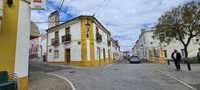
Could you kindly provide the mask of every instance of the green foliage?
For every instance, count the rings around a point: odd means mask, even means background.
[[[185,53],[185,57],[188,57],[188,53],[187,48],[190,43],[193,37],[200,36],[200,2],[191,2],[183,5],[181,5],[175,8],[170,11],[167,12],[159,18],[159,21],[155,28],[156,28],[155,33],[154,31],[154,36],[155,38],[160,40],[161,43],[165,43],[169,44],[172,40],[177,40],[181,42],[183,44]]]
[[[200,35],[200,3],[198,2],[191,2],[186,4],[176,7],[178,8],[175,8],[171,11],[166,12],[166,13],[159,18],[159,22],[156,26],[156,29],[154,33],[154,36],[162,42],[166,42],[168,43],[173,40],[177,40],[181,41],[182,44],[186,45],[188,43],[188,39]],[[186,43],[185,40],[182,39],[186,39]]]

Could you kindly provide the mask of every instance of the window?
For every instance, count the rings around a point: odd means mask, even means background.
[[[52,45],[54,46],[58,46],[59,44],[59,32],[57,30],[55,33],[55,37],[56,38],[52,39]]]
[[[89,33],[88,34],[87,32],[86,37],[89,38]]]
[[[65,28],[65,35],[62,36],[62,40],[61,41],[66,44],[66,42],[70,43],[71,39],[70,28],[68,27],[69,28]]]
[[[167,50],[164,50],[164,54],[166,58],[167,56]]]
[[[152,38],[154,39],[155,37],[153,34]]]
[[[82,43],[79,41],[78,44],[79,45]]]
[[[66,28],[65,29],[65,35],[69,35],[70,33],[70,27]]]
[[[58,39],[59,37],[59,32],[57,30],[55,33],[55,38]]]
[[[101,60],[101,51],[100,47],[97,47],[97,50],[98,60]]]
[[[182,56],[186,56],[185,55],[184,49],[181,49],[181,52]]]
[[[160,40],[163,41],[165,40],[165,34],[161,33],[159,36]]]
[[[200,39],[196,39],[196,42],[200,41],[198,40]]]
[[[54,58],[59,58],[59,51],[58,50],[54,50]]]
[[[49,49],[49,53],[53,52],[51,51],[53,50]]]
[[[97,26],[96,29],[96,33],[99,33],[99,30]]]

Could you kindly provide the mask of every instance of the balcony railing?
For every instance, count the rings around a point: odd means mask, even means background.
[[[59,46],[59,39],[57,38],[56,38],[52,39],[51,43],[52,41],[52,46]]]
[[[98,33],[96,33],[96,41],[100,43],[101,41],[102,43],[102,35]]]
[[[67,34],[67,35],[62,36],[62,43],[66,44],[71,42],[71,34]]]

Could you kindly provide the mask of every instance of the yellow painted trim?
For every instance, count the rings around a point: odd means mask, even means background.
[[[19,90],[28,90],[28,76],[24,76],[26,77],[19,78]]]
[[[82,61],[73,61],[69,64],[77,66],[81,66],[82,65]]]
[[[160,48],[160,59],[159,63],[161,64],[165,64],[165,61],[164,52],[163,48]]]
[[[81,17],[83,18],[80,18],[81,24],[81,28],[80,26],[81,30],[81,57],[83,66],[86,65],[87,57],[87,43],[86,30],[86,25],[84,24],[86,24],[85,20],[86,22],[85,18]]]
[[[91,62],[90,61],[86,61],[83,65],[82,61],[73,61],[69,64],[72,65],[84,67],[94,67],[92,66],[91,66]]]
[[[90,54],[91,66],[95,66],[95,57],[94,44],[94,19],[92,16],[90,19],[90,25],[91,23],[89,35],[90,39]]]
[[[18,28],[18,23],[19,7],[19,0],[15,0],[13,1],[13,5],[10,7],[8,7],[7,3],[6,5],[7,0],[3,0],[3,9],[4,7],[3,11],[4,17],[3,15],[2,30],[0,32],[0,59],[1,57],[0,64],[0,71],[5,70],[12,73],[14,72],[15,61],[16,49],[17,34]]]

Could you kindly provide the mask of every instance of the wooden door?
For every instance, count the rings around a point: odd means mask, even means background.
[[[98,55],[99,65],[101,65],[101,52],[99,47],[97,47],[97,51]]]
[[[70,57],[71,59],[70,54],[70,49],[66,49],[65,52],[65,62],[69,64],[71,62]]]
[[[111,57],[110,50],[108,50],[108,55],[109,63],[111,63]]]
[[[103,48],[103,55],[104,63],[106,60],[106,55],[105,48]]]

